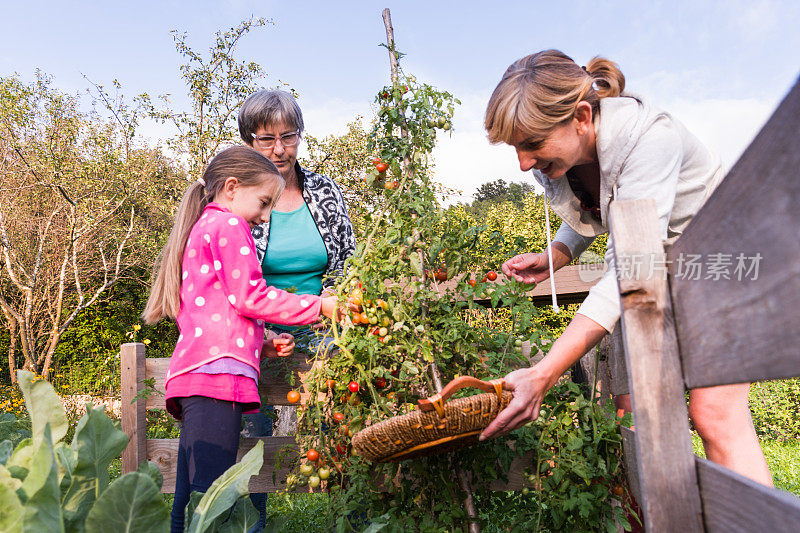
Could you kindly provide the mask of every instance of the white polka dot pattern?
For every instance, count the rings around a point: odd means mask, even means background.
[[[228,223],[232,226],[235,226],[239,224],[238,219],[232,217],[228,219]]]
[[[276,299],[278,295],[276,291],[272,290],[270,290],[267,294],[267,298],[268,298],[272,300]]]
[[[245,344],[244,340],[243,338],[239,338],[236,340],[236,344],[239,348],[243,348]]]
[[[221,270],[222,266],[220,261],[216,260],[214,262],[214,269],[217,271]]]
[[[241,276],[241,271],[238,269],[234,269],[231,273],[232,278],[235,279],[239,279]]]
[[[220,247],[224,247],[227,245],[228,241],[225,237],[223,237],[219,239],[218,243]]]
[[[218,322],[221,321],[222,318],[220,314],[216,313],[211,316],[211,320],[214,322]]]
[[[248,246],[244,246],[240,248],[240,253],[242,256],[246,256],[250,254],[250,249]]]
[[[210,269],[209,265],[204,264],[204,265],[201,266],[200,271],[202,274],[206,274],[208,273]]]
[[[196,327],[195,330],[195,338],[202,336],[203,332],[203,331],[200,327]]]
[[[185,280],[188,276],[188,271],[183,271],[182,278],[182,280]]]
[[[205,304],[205,300],[202,296],[198,296],[195,300],[195,304],[199,307],[203,307]]]
[[[233,305],[237,304],[236,303],[236,299],[234,295],[230,295],[228,298],[229,302]]]

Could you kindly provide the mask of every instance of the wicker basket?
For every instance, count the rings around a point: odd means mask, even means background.
[[[418,401],[418,410],[386,420],[368,427],[354,435],[352,442],[355,452],[374,462],[390,462],[447,452],[474,444],[483,430],[512,399],[511,393],[503,390],[504,381],[500,379],[485,382],[472,377],[463,376],[451,381],[441,392],[429,398]],[[465,387],[476,387],[488,393],[446,401],[454,392]]]

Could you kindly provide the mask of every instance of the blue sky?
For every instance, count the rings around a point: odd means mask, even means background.
[[[283,2],[240,0],[217,1],[60,2],[43,0],[38,2],[5,1],[0,26],[0,75],[18,74],[32,80],[36,67],[53,76],[56,87],[75,93],[88,87],[82,75],[104,85],[117,78],[127,95],[170,93],[180,106],[185,90],[178,72],[179,60],[169,30],[187,31],[192,47],[205,50],[217,29],[227,29],[252,14],[269,18],[275,23],[255,31],[242,40],[238,56],[259,62],[266,70],[265,87],[284,81],[299,91],[309,133],[319,136],[343,131],[345,124],[359,114],[371,117],[373,95],[388,79],[387,53],[379,45],[385,38],[380,10],[390,6],[399,50],[405,51],[404,70],[459,97],[464,104],[457,110],[452,137],[444,139],[436,153],[438,180],[464,191],[465,201],[479,184],[492,179],[521,180],[531,179],[519,171],[513,149],[488,146],[480,123],[487,99],[505,68],[518,57],[546,48],[559,48],[582,64],[598,53],[619,63],[631,89],[671,112],[722,156],[724,163],[732,165],[800,73],[800,2],[792,0],[634,2],[630,1],[516,2],[431,1],[375,2]]]

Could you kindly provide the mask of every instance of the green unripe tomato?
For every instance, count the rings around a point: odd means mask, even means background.
[[[524,487],[521,492],[522,492],[523,495],[528,495],[530,491],[528,487]]]
[[[314,469],[313,468],[310,464],[304,464],[300,466],[300,473],[305,476],[310,476],[312,473]]]
[[[522,345],[522,340],[518,338],[519,339],[516,339],[514,344],[515,344],[516,347],[521,347]]]
[[[326,467],[321,467],[318,472],[318,476],[321,480],[325,480],[329,478],[330,474],[330,469]]]
[[[320,477],[319,477],[315,475],[309,478],[308,483],[309,487],[314,488],[315,488],[319,487],[321,482]]]
[[[374,315],[369,317],[369,323],[373,325],[377,324],[378,320],[376,316],[375,317]]]

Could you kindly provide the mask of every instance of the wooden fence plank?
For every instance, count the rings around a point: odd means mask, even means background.
[[[290,471],[285,467],[275,471],[275,455],[283,447],[296,445],[294,437],[262,437],[241,439],[237,461],[261,439],[264,443],[264,463],[258,475],[251,478],[249,488],[250,492],[275,492],[285,489],[285,480]],[[147,439],[147,459],[153,462],[161,471],[163,478],[162,493],[173,493],[175,488],[177,454],[178,450],[178,439]],[[274,471],[277,484],[273,482],[273,471]]]
[[[637,461],[637,456],[635,432],[629,428],[622,426],[621,431],[623,442],[623,457],[626,477],[630,491],[637,503],[641,501],[641,491]]]
[[[681,343],[685,379],[689,388],[788,377],[800,375],[800,314],[794,308],[800,299],[800,242],[797,233],[800,222],[800,82],[787,96],[727,176],[693,220],[669,252],[675,320]],[[699,280],[693,279],[697,271],[687,265],[687,259],[701,254],[701,265],[729,260],[729,279],[713,279],[718,275],[703,268]],[[755,272],[737,271],[740,253],[744,267],[758,266],[756,280]]]
[[[640,501],[648,531],[702,531],[701,512],[691,445],[679,354],[672,318],[665,271],[643,268],[637,273],[635,267],[639,258],[644,266],[664,259],[655,200],[616,201],[611,204],[610,221],[621,297],[623,338],[634,410],[635,435],[640,486]]]
[[[761,531],[773,533],[795,533],[800,530],[800,499],[789,493],[773,488],[769,488],[733,472],[719,465],[698,457],[696,461],[705,523],[708,532],[719,532],[724,533]]]
[[[121,423],[122,429],[130,438],[128,445],[122,454],[122,464],[121,469],[123,474],[136,470],[141,462],[146,459],[146,408],[145,401],[139,400],[132,404],[133,399],[143,387],[142,381],[145,377],[145,346],[140,343],[128,343],[122,345],[120,350],[121,368]]]
[[[273,359],[263,363],[259,385],[259,391],[264,402],[271,405],[289,405],[286,396],[288,392],[301,386],[302,379],[312,366],[306,359],[307,355],[297,350],[290,357]],[[156,389],[160,393],[151,395],[147,400],[147,409],[165,409],[164,384],[164,377],[169,365],[170,358],[146,358],[147,377],[155,378]],[[291,388],[286,377],[289,372],[294,372],[297,385]],[[304,392],[301,396],[303,402],[308,397]]]

